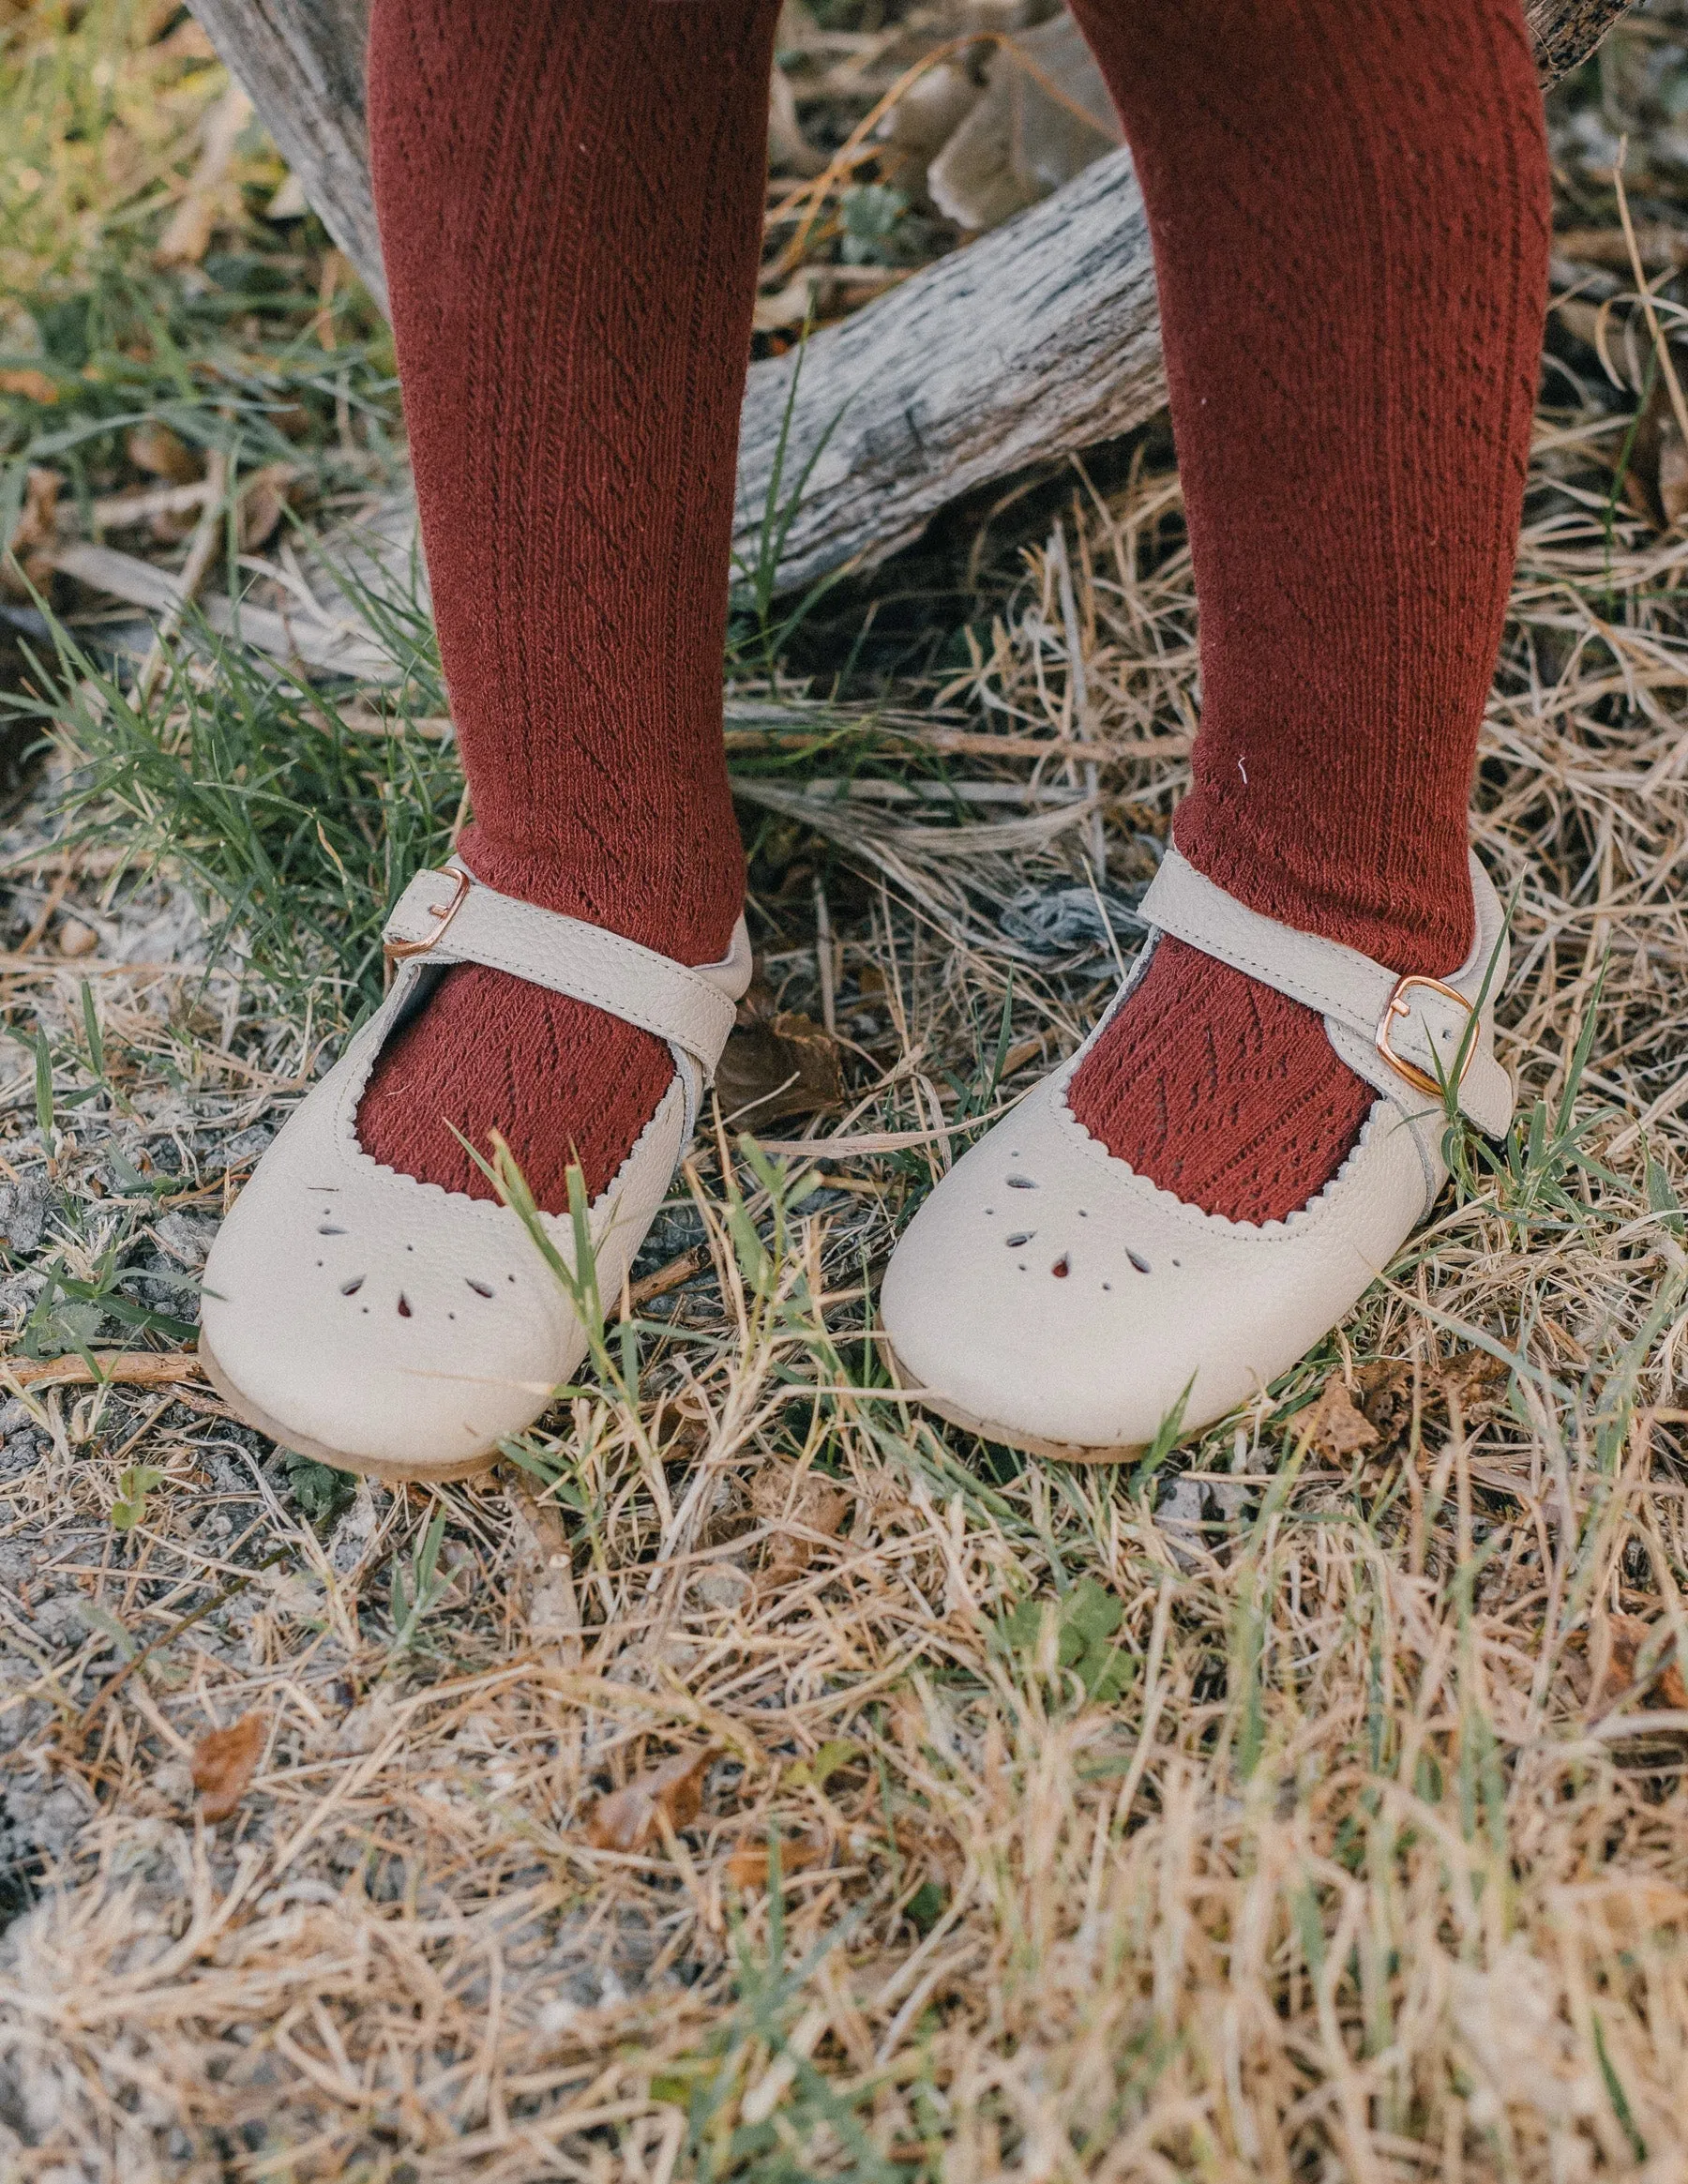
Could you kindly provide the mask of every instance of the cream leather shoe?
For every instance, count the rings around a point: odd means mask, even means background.
[[[1319,1011],[1337,1056],[1379,1092],[1353,1152],[1322,1192],[1287,1220],[1252,1227],[1208,1214],[1143,1179],[1078,1123],[1066,1102],[1073,1073],[1148,964],[1144,952],[1092,1040],[972,1149],[923,1204],[894,1254],[882,1288],[882,1316],[898,1378],[932,1410],[993,1440],[1067,1461],[1117,1461],[1142,1449],[1183,1399],[1183,1433],[1208,1426],[1285,1372],[1349,1311],[1433,1206],[1445,1181],[1442,1084],[1460,1073],[1459,1107],[1487,1136],[1503,1136],[1514,1111],[1514,1087],[1493,1054],[1492,1002],[1507,972],[1506,925],[1496,893],[1473,855],[1470,866],[1478,935],[1469,962],[1447,982],[1400,976],[1349,948],[1281,926],[1246,909],[1170,850],[1141,906],[1146,922]]]
[[[455,860],[445,869],[419,874],[399,900],[383,936],[399,973],[384,1003],[283,1128],[219,1231],[205,1267],[199,1356],[235,1414],[285,1445],[334,1466],[391,1480],[441,1481],[469,1475],[496,1460],[498,1440],[529,1425],[585,1356],[587,1333],[518,1215],[508,1208],[415,1181],[376,1162],[356,1141],[357,1105],[384,1044],[424,1000],[439,968],[474,960],[595,1005],[669,1042],[676,1074],[620,1170],[589,1212],[599,1293],[611,1303],[663,1198],[752,972],[743,919],[724,962],[692,970],[604,930],[495,893]],[[547,1214],[543,1225],[566,1263],[575,1260],[571,1222]]]

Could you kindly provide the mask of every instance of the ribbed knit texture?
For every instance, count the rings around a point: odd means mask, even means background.
[[[744,865],[724,769],[721,674],[736,446],[761,231],[774,0],[374,0],[369,43],[369,117],[376,196],[436,625],[475,811],[460,848],[474,872],[496,888],[601,925],[688,963],[720,959],[741,904]],[[595,1010],[475,965],[448,971],[421,1015],[384,1052],[357,1118],[360,1142],[380,1160],[444,1187],[489,1195],[448,1124],[484,1150],[494,1127],[510,1141],[542,1205],[564,1207],[567,1163],[578,1156],[594,1195],[612,1177],[672,1077],[671,1057],[657,1040]]]
[[[1153,223],[1171,397],[1200,599],[1204,716],[1176,838],[1197,866],[1262,912],[1359,946],[1399,970],[1446,973],[1469,945],[1465,804],[1518,520],[1545,282],[1546,170],[1541,110],[1518,0],[1077,0],[1126,124]],[[772,0],[374,0],[369,83],[372,158],[436,619],[475,804],[464,854],[485,881],[696,962],[723,953],[743,883],[719,736],[719,678],[735,445],[760,233]],[[1169,941],[1073,1088],[1078,1118],[1135,1168],[1205,1209],[1253,1223],[1288,1215],[1334,1173],[1372,1100],[1304,1010]],[[365,1146],[406,1173],[484,1193],[452,1132],[508,1137],[544,1205],[561,1206],[571,1156],[595,1192],[610,1179],[668,1082],[669,1056],[642,1032],[490,972],[457,969],[384,1058],[358,1121]]]
[[[1467,811],[1475,741],[1499,641],[1521,505],[1545,297],[1548,215],[1545,136],[1530,41],[1515,0],[1073,0],[1121,110],[1153,223],[1172,412],[1199,599],[1202,705],[1192,791],[1176,815],[1175,838],[1195,866],[1260,912],[1357,947],[1400,972],[1445,975],[1471,945]],[[1169,941],[1075,1080],[1070,1102],[1080,1122],[1140,1173],[1205,1210],[1252,1223],[1285,1217],[1322,1188],[1349,1150],[1376,1094],[1337,1062],[1312,1013]]]

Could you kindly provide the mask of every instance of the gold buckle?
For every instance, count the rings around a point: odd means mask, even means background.
[[[460,868],[454,871],[441,871],[437,876],[452,879],[456,884],[452,898],[445,905],[431,908],[430,913],[436,921],[433,932],[419,941],[384,941],[384,956],[389,972],[393,965],[429,953],[437,945],[454,918],[474,883],[472,875],[466,869]]]
[[[1406,996],[1412,987],[1429,989],[1454,1002],[1465,1011],[1469,1020],[1475,1013],[1474,1004],[1454,987],[1436,978],[1415,974],[1400,977],[1378,1024],[1374,1041],[1378,1053],[1406,1082],[1432,1098],[1441,1099],[1445,1088],[1437,1078],[1395,1052],[1390,1040],[1394,1019],[1412,1014],[1412,1005]],[[1461,1086],[1476,1056],[1477,1041],[1469,1041],[1457,1081]]]

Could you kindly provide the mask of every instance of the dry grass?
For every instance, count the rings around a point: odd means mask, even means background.
[[[1485,753],[1478,836],[1519,900],[1510,1052],[1549,1116],[1543,1142],[1440,1216],[1319,1359],[1155,1479],[1015,1467],[902,1408],[872,1364],[862,1278],[944,1145],[824,1162],[821,1189],[764,1185],[719,1133],[685,1179],[713,1266],[641,1322],[637,1390],[613,1334],[599,1377],[493,1483],[450,1492],[440,1595],[400,1648],[390,1568],[414,1569],[434,1502],[375,1490],[313,1530],[254,1437],[145,1393],[52,1391],[37,1400],[51,1445],[9,1480],[11,1800],[52,1855],[5,1938],[0,2009],[20,2174],[578,2176],[1084,2176],[1682,2174],[1688,1851],[1680,1783],[1688,1714],[1633,1679],[1679,1630],[1687,1475],[1673,1396],[1682,1320],[1680,1028],[1688,944],[1671,885],[1685,830],[1681,729],[1688,654],[1668,577],[1683,551],[1620,524],[1608,558],[1597,493],[1605,426],[1550,419]],[[871,1093],[847,1132],[931,1133],[1014,979],[1014,1047],[1072,1038],[1112,976],[1103,950],[1034,967],[990,935],[1006,872],[1041,891],[1081,883],[1082,818],[1031,851],[892,839],[896,809],[876,829],[913,882],[843,918],[835,1005]],[[1116,887],[1176,796],[1191,725],[1190,599],[1173,481],[1150,475],[1069,529],[1075,600]],[[1048,743],[1050,776],[1072,726],[1059,572],[1037,560],[948,716]],[[606,1848],[594,1800],[670,1755],[713,1749],[695,1819]],[[266,1729],[256,1774],[232,1822],[197,1817],[188,1762],[205,1730],[256,1714]],[[216,1046],[249,1054],[263,1009],[234,1002],[228,1035],[173,1018],[221,1125],[264,1114],[282,1087],[219,1098]],[[107,1004],[107,1071],[137,1106],[158,1089],[158,1019]],[[1375,1421],[1370,1444],[1334,1459],[1305,1399],[1335,1375]],[[1594,1045],[1579,1097],[1581,1170],[1552,1122],[1605,964]],[[57,1190],[83,1200],[107,1142],[70,1118],[53,1138]],[[162,1473],[132,1530],[113,1530],[119,1471],[143,1457]],[[170,1640],[224,1573],[282,1555],[235,1599]],[[774,962],[787,1001],[819,1009],[813,945]],[[127,1646],[166,1641],[89,1719]],[[1027,778],[1036,763],[969,760],[969,779]],[[8,1155],[23,1175],[41,1153],[21,1128]]]
[[[93,1341],[147,1347],[108,1306],[191,1314],[190,1270],[228,1191],[293,1098],[342,998],[219,959],[173,868],[136,875],[98,851],[22,867],[51,826],[52,781],[0,842],[13,889],[0,1083],[8,1309],[26,1409],[0,1413],[0,1772],[14,1914],[0,1941],[0,2116],[7,2173],[39,2178],[889,2179],[1577,2179],[1688,2174],[1688,1687],[1681,1331],[1687,1318],[1684,843],[1688,841],[1688,548],[1615,490],[1627,421],[1597,401],[1544,415],[1513,616],[1485,740],[1476,838],[1517,906],[1506,1052],[1525,1083],[1524,1127],[1501,1170],[1481,1163],[1341,1331],[1268,1398],[1151,1472],[1023,1467],[911,1411],[886,1388],[871,1342],[871,1283],[899,1221],[971,1126],[1078,1038],[1115,976],[1101,940],[1040,952],[1002,911],[1090,900],[1100,819],[1110,899],[1129,903],[1180,791],[1196,715],[1193,602],[1175,481],[1149,465],[1107,499],[1078,485],[1060,551],[1032,552],[952,683],[846,718],[762,687],[734,712],[765,973],[783,1006],[836,1018],[853,1094],[768,1167],[716,1121],[641,1272],[702,1244],[705,1271],[658,1295],[495,1478],[437,1496],[357,1490],[277,1453],[192,1386],[53,1386],[36,1368]],[[192,1770],[207,1732],[256,1721],[250,1779],[215,1823]],[[232,668],[170,685],[159,747],[243,687]],[[916,815],[863,783],[949,785]],[[606,1800],[678,1757],[667,1799]]]

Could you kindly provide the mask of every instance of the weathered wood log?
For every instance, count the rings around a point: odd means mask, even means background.
[[[1157,298],[1147,219],[1128,151],[1100,158],[1055,194],[782,358],[752,367],[741,427],[736,550],[753,560],[783,431],[787,447],[776,502],[785,507],[801,481],[801,496],[780,549],[780,586],[801,585],[852,559],[868,565],[915,537],[941,506],[977,485],[1123,432],[1155,413],[1166,400]]]
[[[1590,55],[1620,16],[1626,12],[1635,0],[1526,0],[1525,15],[1534,42],[1543,88],[1550,87]]]
[[[852,318],[813,337],[803,353],[752,367],[745,405],[739,471],[738,552],[753,560],[785,431],[781,504],[803,488],[778,554],[778,584],[796,586],[848,562],[871,563],[916,536],[938,508],[970,488],[1121,433],[1153,414],[1164,399],[1158,311],[1147,224],[1128,154],[1116,151],[1002,228],[921,272]],[[189,0],[210,37],[242,83],[326,225],[378,297],[385,295],[368,171],[362,74],[369,0]],[[1632,0],[1528,0],[1544,83],[1549,84],[1586,57]]]
[[[328,231],[384,309],[386,292],[370,185],[364,92],[369,0],[191,0],[191,8],[219,54],[251,98],[254,107]]]

